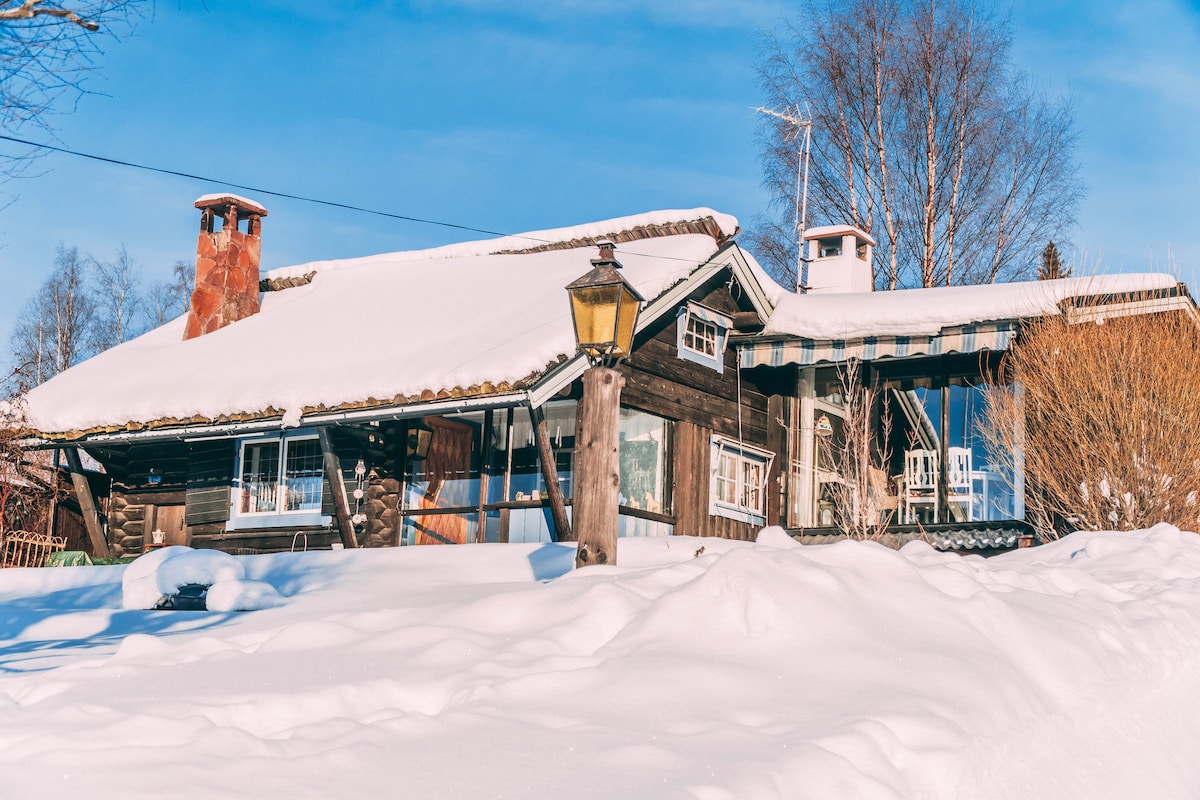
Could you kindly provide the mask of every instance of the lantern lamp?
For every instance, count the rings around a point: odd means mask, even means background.
[[[417,459],[425,459],[428,455],[433,431],[422,420],[408,426],[406,455],[410,458]]]
[[[594,269],[565,287],[569,295],[577,347],[584,352],[593,365],[611,365],[630,354],[641,303],[644,299],[637,291],[618,271],[622,267],[614,255],[615,244],[607,241],[598,242],[600,256],[590,261]]]

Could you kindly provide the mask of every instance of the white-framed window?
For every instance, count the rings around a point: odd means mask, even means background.
[[[683,334],[682,348],[710,358],[715,357],[718,349],[718,329],[715,324],[689,314]]]
[[[231,513],[227,529],[300,525],[327,525],[331,517],[321,514],[324,480],[323,456],[317,434],[310,432],[299,431],[243,438],[239,442],[231,502]]]
[[[771,452],[719,436],[712,436],[711,443],[710,485],[710,514],[735,519],[754,524],[765,524],[767,500],[767,481],[773,457]]]
[[[732,327],[732,319],[728,316],[695,302],[689,302],[679,308],[677,327],[677,347],[679,358],[704,365],[718,372],[723,372],[725,350],[729,331]]]

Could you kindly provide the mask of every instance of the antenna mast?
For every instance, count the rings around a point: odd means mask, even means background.
[[[796,267],[798,292],[805,288],[803,269],[804,262],[803,255],[804,232],[806,227],[808,183],[808,171],[809,165],[812,121],[801,115],[798,104],[791,112],[781,112],[763,107],[756,108],[757,112],[766,114],[791,124],[795,129],[787,138],[796,138],[803,134],[802,142],[798,154],[796,199],[794,205],[795,212],[794,223],[797,239],[797,256]]]

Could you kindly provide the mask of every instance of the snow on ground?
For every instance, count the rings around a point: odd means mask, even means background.
[[[755,544],[685,537],[620,541],[620,566],[570,571],[573,551],[566,545],[490,545],[285,554],[238,558],[245,575],[177,553],[157,567],[85,567],[0,571],[0,798],[397,797],[428,798],[1056,798],[1182,798],[1200,795],[1200,764],[1191,751],[1200,731],[1200,538],[1161,526],[1134,534],[1077,534],[1056,543],[987,560],[941,553],[917,542],[897,552],[869,542],[803,547],[770,530]],[[195,578],[208,568],[230,580],[266,584],[283,599],[277,607],[251,612],[148,611],[124,607],[123,578],[138,570],[168,584]]]

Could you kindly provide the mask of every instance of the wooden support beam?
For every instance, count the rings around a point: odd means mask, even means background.
[[[330,485],[341,540],[345,548],[355,548],[359,546],[349,511],[339,458],[333,449],[327,428],[322,427],[318,429],[318,436],[323,455],[323,461],[325,476]]]
[[[539,461],[544,481],[546,485],[549,502],[556,533],[555,541],[575,541],[570,521],[566,512],[565,501],[558,478],[556,461],[550,443],[547,423],[542,408],[530,405],[529,410],[539,454]]]
[[[101,526],[99,514],[89,481],[83,470],[77,447],[69,447],[64,449],[76,496],[79,503],[90,543],[96,556],[106,558],[111,556],[110,548]]]
[[[625,379],[614,369],[594,365],[584,373],[582,397],[577,407],[573,504],[574,526],[577,541],[576,568],[597,564],[616,565],[620,484],[619,469],[619,427],[620,393]]]

